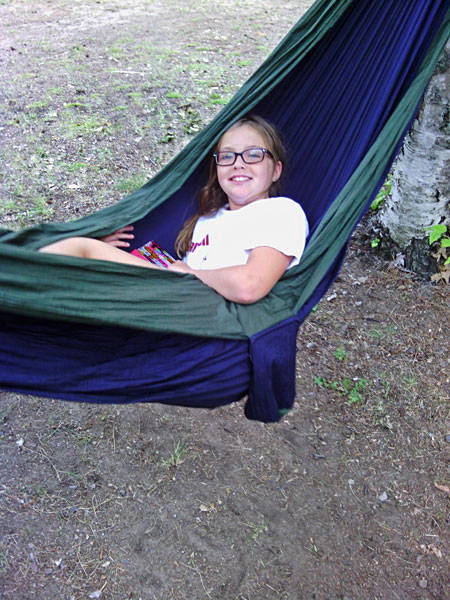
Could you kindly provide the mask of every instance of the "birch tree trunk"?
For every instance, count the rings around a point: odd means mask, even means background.
[[[449,100],[450,78],[450,40],[438,64],[425,96],[418,115],[395,164],[390,197],[386,199],[386,203],[375,219],[384,231],[383,244],[387,235],[402,254],[405,267],[424,275],[436,272],[436,260],[431,256],[427,233],[423,229],[428,226],[450,223],[450,104]]]

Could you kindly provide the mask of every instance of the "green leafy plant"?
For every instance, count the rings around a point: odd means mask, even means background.
[[[375,211],[382,207],[385,203],[386,199],[389,195],[391,191],[392,183],[392,175],[389,175],[387,179],[382,188],[381,188],[372,202],[370,207],[372,211]]]
[[[321,387],[335,391],[341,396],[346,397],[348,404],[356,404],[361,402],[363,398],[363,392],[368,383],[366,379],[356,379],[344,378],[341,382],[337,381],[330,381],[318,375],[314,380],[315,384]]]
[[[367,384],[367,380],[363,379],[357,381],[349,390],[348,393],[348,403],[351,404],[360,403],[363,398],[363,391]]]
[[[442,224],[438,224],[424,229],[429,232],[429,242],[430,246],[434,244],[438,246],[436,252],[432,255],[437,260],[440,271],[431,277],[431,281],[438,281],[443,280],[448,284],[450,280],[450,226]]]
[[[347,354],[346,352],[343,348],[339,347],[338,346],[333,354],[333,356],[338,360],[343,361],[347,359]]]

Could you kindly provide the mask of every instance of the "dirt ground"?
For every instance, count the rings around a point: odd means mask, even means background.
[[[373,255],[362,224],[356,232],[339,279],[299,331],[296,405],[280,424],[266,425],[245,420],[242,402],[211,411],[153,405],[115,406],[82,405],[0,392],[1,483],[0,488],[0,598],[7,600],[154,600],[442,600],[450,598],[449,564],[450,442],[449,400],[450,366],[448,287],[427,284]],[[1,102],[1,170],[0,225],[15,228],[41,220],[68,220],[120,199],[157,172],[226,102],[302,14],[310,2],[207,0],[0,0]]]

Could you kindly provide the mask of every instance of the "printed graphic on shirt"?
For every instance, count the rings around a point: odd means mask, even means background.
[[[209,234],[207,234],[202,241],[198,243],[196,242],[192,242],[189,250],[192,254],[198,247],[203,246],[209,246]]]

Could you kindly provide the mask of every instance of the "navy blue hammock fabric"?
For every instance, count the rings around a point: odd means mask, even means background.
[[[19,232],[0,230],[0,388],[66,400],[111,403],[154,402],[212,408],[247,397],[245,416],[267,422],[276,421],[294,402],[296,339],[299,326],[334,280],[342,263],[349,237],[383,183],[411,125],[432,72],[450,33],[450,0],[318,0],[217,117],[154,179],[116,205],[72,223],[39,225]],[[215,141],[231,123],[247,113],[259,114],[273,122],[283,134],[290,158],[284,194],[301,202],[312,230],[300,265],[286,273],[268,296],[251,307],[230,303],[189,275],[157,272],[107,263],[29,252],[47,243],[72,235],[100,236],[133,222],[138,246],[152,238],[171,252],[179,227],[195,210],[196,193],[205,177],[205,166]]]

